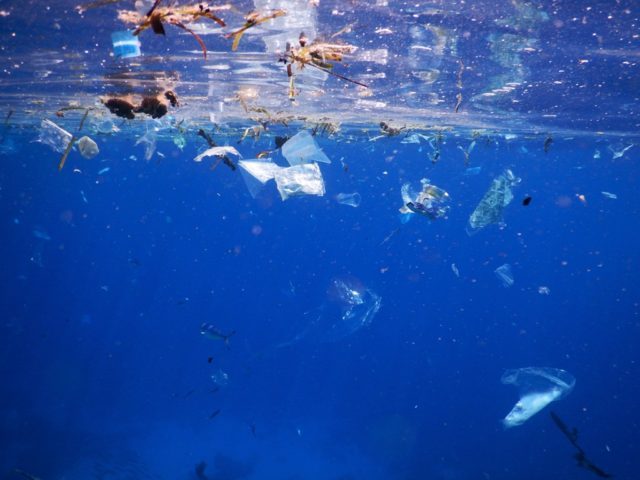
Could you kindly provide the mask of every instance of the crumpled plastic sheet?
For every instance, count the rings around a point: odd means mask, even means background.
[[[317,162],[330,164],[331,161],[318,146],[313,137],[307,130],[301,130],[282,145],[281,150],[282,154],[291,166]]]
[[[41,123],[41,127],[39,131],[39,135],[36,141],[47,145],[55,151],[59,153],[64,153],[68,144],[72,139],[72,134],[68,132],[50,120],[44,118]]]
[[[507,169],[504,173],[493,180],[491,186],[470,216],[468,221],[467,232],[470,235],[491,224],[503,222],[503,210],[513,199],[512,188],[520,183],[521,179],[515,176],[511,170]]]
[[[326,193],[323,178],[319,166],[315,163],[310,164],[304,164],[278,169],[275,173],[274,179],[275,179],[277,188],[283,201],[293,196],[306,195],[313,195],[322,196]]]
[[[274,179],[283,201],[293,196],[308,195],[324,196],[325,192],[324,181],[319,167],[316,163],[296,165],[289,167],[281,167],[269,160],[256,159],[239,161],[238,165],[250,194],[255,198],[262,188],[269,180]]]
[[[95,141],[87,136],[84,136],[78,140],[76,144],[81,155],[86,159],[90,159],[96,156],[99,152],[99,148]]]

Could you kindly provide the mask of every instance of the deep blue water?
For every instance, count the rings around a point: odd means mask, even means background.
[[[640,300],[638,235],[639,203],[638,146],[614,161],[608,147],[619,140],[603,137],[556,138],[546,154],[543,150],[544,135],[507,141],[499,134],[478,141],[470,165],[483,167],[477,176],[467,176],[459,146],[467,146],[470,136],[446,134],[440,162],[431,164],[425,146],[401,143],[402,136],[370,142],[363,136],[351,144],[320,136],[318,142],[333,163],[321,166],[327,191],[325,197],[296,197],[283,202],[272,184],[253,200],[238,173],[221,165],[214,171],[191,159],[205,148],[202,139],[191,134],[183,152],[169,140],[158,140],[158,154],[149,162],[129,160],[131,153],[142,159],[143,150],[128,136],[95,136],[102,154],[90,161],[73,151],[63,172],[55,171],[59,155],[34,140],[36,132],[8,132],[16,145],[0,156],[0,221],[2,226],[0,400],[0,477],[17,479],[15,467],[43,479],[195,479],[195,465],[204,460],[209,479],[536,479],[597,478],[574,464],[572,448],[548,416],[551,409],[580,431],[579,440],[591,460],[620,479],[637,479]],[[517,389],[499,382],[504,370],[532,366],[562,368],[577,378],[572,392],[516,428],[504,429],[500,422],[518,399]],[[336,341],[327,341],[326,324],[310,324],[316,314],[337,304],[330,286],[337,278],[379,294],[382,305],[370,324]],[[470,237],[465,231],[467,219],[490,185],[508,167],[522,179],[504,213],[505,226],[491,225]],[[415,214],[409,223],[400,222],[401,184],[426,178],[449,193],[452,200],[448,216],[433,221]],[[233,334],[228,346],[199,334],[203,321]],[[272,136],[237,146],[246,159],[273,145]],[[515,283],[506,289],[492,272],[505,262],[512,266]],[[340,192],[359,192],[363,199],[358,209],[336,203],[334,196]],[[215,392],[211,376],[222,369],[229,381]],[[617,199],[606,198],[601,191],[616,193]]]

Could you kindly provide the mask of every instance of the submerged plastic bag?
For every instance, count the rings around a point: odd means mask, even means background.
[[[84,136],[78,140],[76,144],[78,148],[80,153],[84,158],[89,159],[93,158],[99,153],[99,149],[97,143],[87,136]]]
[[[332,280],[328,288],[325,301],[318,307],[307,312],[299,320],[295,326],[295,335],[279,346],[287,346],[303,341],[313,341],[325,343],[336,342],[351,336],[363,328],[370,325],[381,306],[381,297],[355,277],[351,276],[342,276]]]
[[[325,186],[319,166],[315,163],[292,166],[276,170],[274,177],[277,187],[282,199],[285,200],[292,196],[305,195],[312,195],[323,196],[325,193]]]
[[[513,199],[512,188],[520,183],[521,179],[515,176],[511,170],[507,169],[503,174],[493,180],[490,188],[486,193],[470,216],[468,221],[467,232],[470,236],[490,224],[503,222],[503,210]]]
[[[561,369],[537,367],[528,367],[524,368],[507,370],[501,378],[501,382],[506,385],[510,384],[519,388],[520,398],[512,409],[502,421],[505,428],[509,428],[520,425],[537,413],[550,403],[558,400],[568,395],[575,385],[575,378],[569,373]]]
[[[421,181],[422,188],[420,192],[413,191],[409,183],[405,183],[401,188],[401,194],[404,205],[398,210],[403,214],[419,214],[427,217],[433,220],[445,216],[449,208],[447,204],[450,200],[449,194],[442,189],[434,185],[430,184],[428,179],[424,178]]]
[[[69,143],[72,139],[72,134],[63,129],[53,122],[47,119],[42,119],[39,135],[36,141],[47,145],[55,151],[59,153],[64,153]]]
[[[282,168],[267,159],[253,159],[251,160],[243,160],[238,162],[241,174],[249,191],[254,199],[260,191],[268,181],[274,179],[276,171]]]
[[[310,133],[306,130],[302,130],[294,136],[289,139],[282,145],[281,150],[282,154],[291,166],[316,162],[325,163],[331,163],[330,159],[327,157],[319,147]]]

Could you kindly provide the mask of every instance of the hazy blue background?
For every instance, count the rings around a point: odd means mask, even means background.
[[[324,137],[317,140],[334,164],[321,166],[328,191],[325,197],[298,197],[283,202],[272,184],[255,200],[249,197],[239,172],[191,162],[205,143],[193,135],[182,152],[169,139],[157,143],[165,158],[131,161],[129,155],[144,156],[132,138],[96,136],[102,155],[89,162],[73,152],[62,174],[55,169],[59,155],[33,140],[36,132],[21,132],[0,156],[1,288],[0,359],[0,476],[17,467],[44,479],[195,478],[194,465],[205,460],[210,479],[516,479],[592,478],[574,465],[571,446],[553,425],[546,409],[518,428],[504,430],[500,422],[518,398],[515,388],[499,383],[506,368],[545,366],[567,369],[578,379],[573,393],[550,407],[579,430],[582,445],[597,464],[621,478],[635,478],[637,472],[639,297],[638,200],[637,146],[615,161],[607,147],[618,140],[603,138],[555,139],[548,153],[543,152],[544,136],[507,141],[500,136],[478,139],[470,165],[483,167],[478,176],[465,176],[462,152],[470,137],[447,135],[439,164],[427,160],[428,147],[401,143],[402,137],[346,143]],[[371,325],[338,342],[321,342],[317,330],[288,346],[322,304],[332,303],[327,287],[335,279],[355,279],[382,297],[382,306]],[[493,225],[470,237],[465,231],[466,220],[491,183],[507,167],[523,179],[505,213],[506,229]],[[399,221],[400,186],[427,177],[453,197],[448,218],[432,222],[420,216],[403,225]],[[199,334],[201,322],[213,323],[224,331],[236,330],[228,348]],[[492,271],[506,262],[512,265],[516,284],[504,289]],[[246,159],[273,145],[272,137],[238,146]],[[336,203],[336,193],[358,191],[363,200],[357,209]],[[220,369],[228,373],[228,384],[213,394],[211,375]],[[520,203],[527,194],[534,198],[527,208]],[[605,197],[601,190],[618,194],[616,201]],[[35,237],[34,230],[47,233],[51,240]],[[549,287],[550,295],[539,294],[539,286]]]

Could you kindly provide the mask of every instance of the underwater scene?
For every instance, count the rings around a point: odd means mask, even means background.
[[[0,480],[534,480],[640,478],[640,351],[640,4],[632,0],[239,0],[204,2],[186,0],[0,1],[0,292]]]

